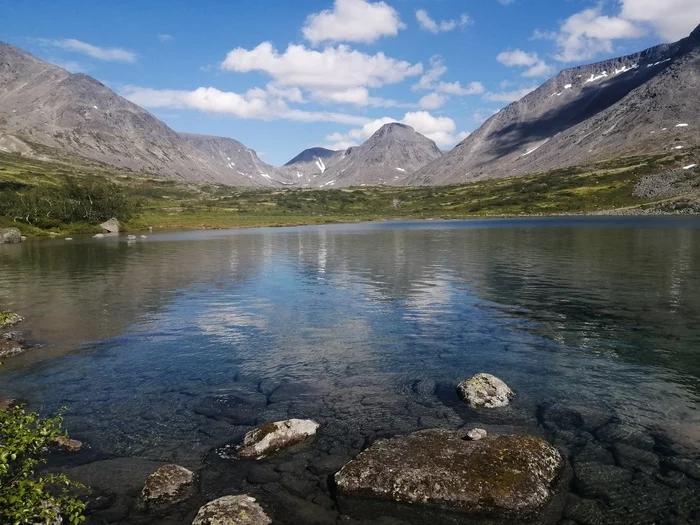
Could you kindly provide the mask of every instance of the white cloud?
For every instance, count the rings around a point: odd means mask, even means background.
[[[173,35],[162,33],[164,34],[161,34],[157,35],[157,37],[161,42],[165,42],[174,40],[174,36],[171,36]]]
[[[59,48],[67,51],[74,52],[86,55],[98,60],[105,61],[115,62],[134,63],[137,59],[137,55],[130,51],[119,48],[103,48],[81,41],[74,39],[42,39],[41,43]]]
[[[441,56],[436,55],[430,58],[430,67],[421,77],[417,83],[413,85],[411,89],[416,90],[425,90],[434,89],[436,83],[439,78],[446,73],[448,69],[444,64]]]
[[[433,109],[437,109],[443,106],[447,100],[445,96],[435,92],[424,96],[419,100],[419,106],[423,109],[431,110]]]
[[[387,84],[399,83],[408,77],[420,75],[423,71],[422,63],[415,64],[390,58],[380,52],[374,55],[363,54],[344,45],[326,48],[322,51],[311,50],[301,45],[289,45],[285,52],[280,55],[270,42],[264,42],[251,50],[240,48],[230,51],[221,65],[221,69],[238,72],[262,71],[272,76],[277,84],[312,89],[340,90],[358,87],[380,87]]]
[[[686,36],[693,31],[700,21],[700,2],[696,0],[621,0],[621,17],[631,21],[647,23],[653,26],[656,33],[664,39],[677,40]]]
[[[479,82],[471,82],[466,86],[462,86],[460,82],[456,81],[451,83],[445,82],[441,82],[437,85],[436,89],[438,92],[448,94],[460,96],[465,96],[481,94],[485,92],[484,86]]]
[[[371,3],[366,0],[335,0],[333,9],[326,10],[313,14],[308,17],[302,30],[305,39],[315,45],[325,42],[356,42],[371,43],[384,36],[395,36],[404,27],[396,10],[384,2]]]
[[[244,93],[226,92],[210,87],[201,87],[193,91],[177,90],[162,90],[130,86],[125,86],[120,90],[120,94],[138,105],[149,108],[191,109],[211,113],[232,115],[244,119],[257,119],[266,120],[281,119],[308,122],[333,122],[354,125],[366,123],[369,119],[359,116],[335,112],[307,111],[290,108],[282,98],[260,88],[255,88]]]
[[[314,90],[310,92],[314,99],[323,102],[329,102],[343,104],[350,104],[362,107],[394,107],[402,104],[392,100],[370,96],[369,90],[364,87],[356,87],[352,88],[337,90]]]
[[[458,27],[462,27],[470,23],[470,17],[466,14],[461,14],[459,20],[450,20],[436,21],[431,18],[427,11],[423,9],[418,9],[415,14],[421,28],[434,34],[451,31]]]
[[[426,111],[406,112],[403,118],[399,120],[387,117],[367,122],[361,128],[352,129],[346,133],[334,133],[325,137],[330,149],[342,149],[360,144],[366,140],[385,124],[392,122],[399,122],[407,125],[436,142],[437,146],[448,147],[469,136],[467,132],[456,133],[456,123],[450,117],[435,117]]]
[[[558,61],[569,62],[587,60],[591,59],[600,53],[611,53],[613,49],[613,41],[617,39],[639,38],[646,32],[631,22],[620,17],[613,17],[601,15],[601,8],[591,8],[575,14],[568,18],[562,25],[556,39],[556,44],[559,50],[555,57]]]
[[[516,90],[511,91],[495,92],[489,92],[485,94],[483,98],[488,101],[495,102],[501,102],[508,103],[513,102],[519,100],[528,94],[536,89],[536,85],[532,87],[524,88]]]
[[[497,57],[497,61],[508,67],[528,67],[521,75],[525,77],[540,77],[549,75],[554,72],[554,68],[539,57],[537,53],[528,53],[519,49],[501,52]]]

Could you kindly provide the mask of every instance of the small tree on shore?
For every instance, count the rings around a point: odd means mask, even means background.
[[[62,474],[38,475],[35,470],[38,465],[45,462],[44,455],[50,446],[55,446],[57,440],[66,436],[62,429],[62,415],[42,419],[37,413],[27,412],[23,406],[15,406],[4,411],[0,409],[0,523],[10,525],[31,525],[60,523],[59,518],[66,517],[71,524],[76,525],[84,521],[85,504],[74,496],[75,491],[85,487],[72,481]]]

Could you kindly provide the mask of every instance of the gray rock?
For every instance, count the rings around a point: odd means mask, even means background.
[[[481,439],[486,438],[488,434],[486,430],[479,428],[475,428],[470,430],[466,433],[466,437],[470,440],[473,441],[477,441]]]
[[[179,465],[169,464],[161,467],[148,477],[138,499],[137,505],[141,510],[150,511],[154,511],[162,509],[188,499],[194,492],[195,473]]]
[[[13,312],[7,311],[0,311],[0,328],[5,327],[13,326],[22,322],[24,319],[23,317]]]
[[[480,373],[460,383],[457,387],[457,391],[461,399],[474,408],[494,408],[507,406],[515,396],[514,392],[500,379],[490,374]]]
[[[5,243],[18,243],[22,241],[22,237],[19,229],[12,227],[8,228],[0,228],[0,244]]]
[[[55,444],[58,449],[70,452],[76,452],[82,450],[84,446],[82,442],[77,440],[68,438],[64,436],[60,436],[55,440]]]
[[[548,503],[552,495],[552,485],[563,466],[563,459],[557,450],[540,438],[526,435],[511,435],[489,436],[477,441],[465,440],[462,431],[436,429],[416,432],[405,437],[378,441],[346,465],[334,476],[338,490],[345,495],[416,504],[473,515],[513,519],[528,519],[537,515]]]
[[[268,525],[272,523],[271,519],[267,516],[261,507],[257,504],[255,499],[247,495],[239,495],[235,496],[226,496],[212,501],[201,507],[191,525]]]
[[[235,448],[237,458],[262,459],[282,449],[301,442],[315,434],[320,425],[312,420],[291,419],[262,425],[247,433],[241,445]]]
[[[105,238],[105,235],[101,233],[99,233],[95,235],[94,234],[93,238],[99,238],[97,239]]]
[[[575,478],[575,486],[579,494],[585,498],[595,498],[604,497],[611,493],[617,491],[620,486],[630,482],[633,475],[631,471],[615,466],[596,463],[576,463],[574,468]]]
[[[109,233],[118,233],[122,229],[119,221],[115,218],[112,218],[104,222],[99,226]]]
[[[622,443],[644,450],[652,450],[655,445],[655,441],[653,437],[647,434],[640,429],[623,424],[615,423],[610,423],[597,431],[595,435],[597,439],[605,443],[614,444]]]

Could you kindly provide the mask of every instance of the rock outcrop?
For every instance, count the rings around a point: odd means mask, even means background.
[[[181,466],[173,464],[169,464],[161,467],[148,477],[140,494],[137,504],[140,510],[149,511],[156,511],[167,507],[188,499],[194,493],[194,485],[196,477],[193,472]]]
[[[480,373],[464,381],[457,386],[459,397],[473,408],[494,408],[507,406],[515,396],[514,392],[500,379],[490,374]]]
[[[316,434],[319,424],[311,420],[290,419],[260,426],[249,432],[245,436],[242,444],[235,448],[236,457],[250,459],[262,459],[282,449],[301,442]]]
[[[439,509],[458,512],[477,517],[489,517],[518,520],[534,518],[548,503],[553,493],[552,487],[563,466],[563,458],[557,450],[541,438],[527,435],[507,435],[491,436],[475,441],[465,440],[464,431],[435,429],[417,432],[406,437],[378,441],[342,468],[334,477],[339,491],[345,495],[423,505]]]
[[[261,507],[257,504],[255,499],[246,495],[238,495],[234,496],[226,496],[210,502],[200,508],[192,524],[193,525],[268,525],[272,523],[271,519],[267,516]]]
[[[0,228],[0,244],[5,243],[18,243],[22,241],[21,233],[19,229],[13,227],[9,228]]]

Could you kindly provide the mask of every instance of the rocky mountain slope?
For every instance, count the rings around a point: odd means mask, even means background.
[[[443,154],[434,142],[407,125],[396,123],[390,123],[384,125],[360,146],[347,149],[338,158],[334,157],[334,162],[320,174],[313,175],[311,185],[321,187],[333,187],[380,184],[393,185],[404,185],[411,176],[419,169]]]
[[[117,95],[98,81],[84,74],[73,74],[5,43],[0,43],[0,149],[32,154],[32,143],[43,145],[61,154],[77,155],[109,164],[170,178],[214,182],[232,185],[270,185],[270,181],[251,172],[242,175],[218,155],[208,155],[197,148],[191,140],[187,140],[145,110]]]
[[[476,131],[447,154],[426,166],[408,180],[409,184],[446,184],[544,171],[628,154],[673,151],[700,145],[700,26],[689,37],[673,44],[660,45],[632,55],[565,70],[522,99],[508,106],[490,118]]]
[[[305,150],[285,164],[281,169],[287,174],[288,179],[298,185],[314,185],[315,179],[330,169],[342,158],[344,151],[332,150],[320,147],[313,147]]]

